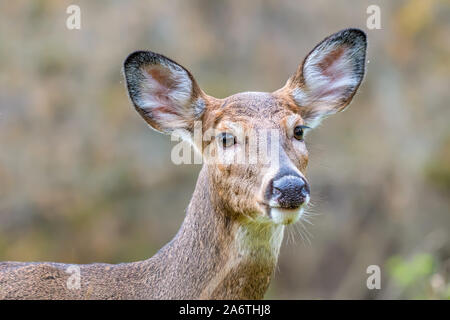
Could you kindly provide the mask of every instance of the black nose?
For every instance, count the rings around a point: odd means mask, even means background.
[[[289,209],[293,209],[297,208],[304,203],[310,191],[307,182],[302,178],[298,176],[289,175],[285,175],[273,181],[272,196],[272,201],[276,201],[281,208]]]

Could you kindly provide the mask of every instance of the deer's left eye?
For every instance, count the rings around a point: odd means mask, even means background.
[[[229,133],[224,133],[226,132],[219,134],[219,142],[223,148],[227,148],[232,146],[236,143],[236,139],[235,136]]]
[[[299,125],[294,128],[294,137],[298,140],[303,140],[304,130],[308,128],[310,127],[308,127],[303,125]]]

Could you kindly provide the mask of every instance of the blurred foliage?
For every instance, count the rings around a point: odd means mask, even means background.
[[[365,30],[369,40],[366,77],[348,110],[327,120],[305,139],[310,155],[308,174],[312,189],[312,212],[318,214],[307,227],[311,237],[311,244],[301,239],[305,232],[300,225],[287,229],[278,267],[267,297],[277,299],[316,298],[448,298],[450,244],[448,234],[450,227],[450,154],[449,121],[450,115],[448,81],[450,77],[450,6],[446,0],[380,1],[382,30],[366,29],[367,8],[373,1],[342,0],[331,9],[330,1],[321,0],[306,2],[283,0],[222,1],[192,0],[102,2],[79,0],[82,21],[81,30],[68,30],[65,25],[67,7],[72,1],[0,1],[0,260],[57,261],[72,263],[108,262],[113,263],[146,259],[152,255],[174,235],[181,223],[197,177],[199,166],[176,166],[170,162],[171,140],[149,129],[129,104],[121,73],[122,62],[131,51],[147,49],[167,55],[190,70],[206,93],[220,98],[241,91],[271,91],[280,88],[309,51],[323,38],[341,29],[355,27]],[[382,274],[388,276],[380,290],[367,290],[365,269],[372,264],[382,266]]]
[[[426,175],[430,182],[441,188],[446,192],[450,193],[450,136],[445,139],[444,143],[440,147],[437,153],[438,154],[434,154],[428,165],[425,168]]]
[[[402,286],[406,287],[416,283],[416,281],[421,280],[427,276],[431,275],[433,271],[434,262],[432,256],[427,254],[422,254],[418,255],[415,255],[411,261],[406,261],[402,260],[399,256],[395,256],[391,258],[387,261],[388,270],[396,283]]]
[[[437,272],[439,262],[432,254],[420,253],[409,259],[405,259],[399,256],[394,256],[387,260],[387,269],[394,282],[403,292],[401,295],[403,298],[422,299],[450,299],[450,284],[446,283],[443,276]]]

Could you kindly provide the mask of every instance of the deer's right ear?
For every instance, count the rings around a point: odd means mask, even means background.
[[[124,63],[124,74],[126,81],[129,96],[136,109],[151,127],[158,131],[165,133],[170,133],[178,129],[193,131],[194,121],[201,117],[205,108],[205,101],[203,98],[203,93],[198,86],[191,74],[186,69],[170,59],[162,55],[147,51],[139,51],[133,53],[128,56]]]

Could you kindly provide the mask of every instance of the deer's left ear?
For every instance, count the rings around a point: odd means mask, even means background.
[[[282,90],[287,90],[300,109],[300,113],[308,126],[313,127],[317,126],[324,117],[343,110],[351,101],[363,78],[365,69],[365,59],[367,43],[365,33],[358,29],[346,29],[330,36],[317,45],[308,55],[296,72],[288,81],[286,85]]]

